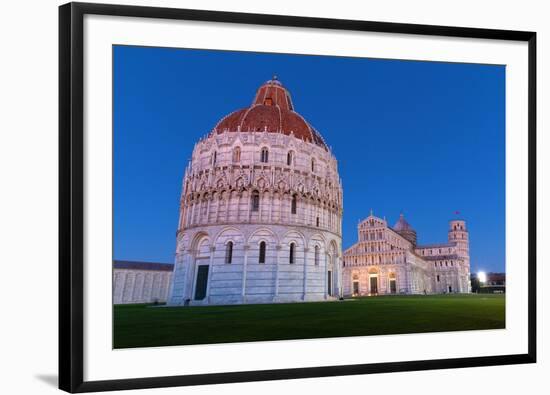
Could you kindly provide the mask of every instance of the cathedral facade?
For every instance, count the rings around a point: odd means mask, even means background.
[[[448,242],[439,244],[417,245],[417,233],[402,215],[393,227],[389,227],[386,220],[372,214],[358,224],[358,242],[344,251],[343,274],[343,296],[350,296],[393,294],[470,293],[470,267],[468,231],[464,220],[457,219],[449,221]]]
[[[319,133],[295,110],[289,91],[275,77],[259,87],[251,105],[224,116],[205,137],[196,143],[183,179],[174,269],[168,300],[168,305],[195,305],[289,302],[335,299],[342,294],[342,257],[341,250],[342,190],[336,159]]]

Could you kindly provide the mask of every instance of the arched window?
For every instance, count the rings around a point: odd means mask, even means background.
[[[291,242],[293,243],[290,243],[289,252],[289,264],[294,264],[295,262],[295,243]]]
[[[259,263],[261,264],[265,263],[266,253],[266,243],[265,241],[261,241],[259,245]]]
[[[320,221],[319,217],[316,217],[316,226],[319,227],[320,225]]]
[[[315,160],[316,159],[312,158],[311,163],[311,171],[314,172],[315,172]]]
[[[251,210],[253,211],[257,211],[259,210],[260,202],[260,198],[259,193],[258,191],[254,191],[252,194],[251,199]]]
[[[240,162],[241,156],[241,151],[240,147],[235,147],[233,151],[233,156],[232,158],[233,162]]]
[[[268,161],[268,150],[265,146],[261,151],[261,156],[260,161],[263,163],[267,163]]]
[[[217,161],[217,151],[214,151],[212,155],[212,164],[215,165]]]
[[[297,196],[295,195],[292,196],[291,207],[291,214],[296,214],[297,210]]]
[[[292,165],[293,161],[293,152],[291,151],[290,150],[287,154],[287,165],[290,166]]]
[[[227,264],[231,264],[232,262],[233,244],[232,240],[231,242],[230,240],[226,245],[225,258],[225,263]]]
[[[316,245],[314,249],[314,261],[315,265],[319,265],[320,257],[320,250],[319,246]]]

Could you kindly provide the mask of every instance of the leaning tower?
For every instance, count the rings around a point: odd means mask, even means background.
[[[469,243],[469,234],[464,220],[457,219],[449,221],[448,242],[456,245],[456,253],[458,257],[463,262],[462,275],[461,281],[465,284],[464,288],[470,291],[470,266]]]
[[[341,293],[341,245],[342,189],[335,156],[318,131],[296,111],[289,90],[278,80],[274,78],[259,86],[250,105],[224,116],[205,137],[196,143],[183,180],[173,280],[168,305],[196,305],[287,302],[336,299]]]

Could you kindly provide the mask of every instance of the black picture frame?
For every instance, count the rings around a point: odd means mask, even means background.
[[[165,8],[83,3],[69,3],[59,7],[59,388],[69,392],[85,392],[257,381],[407,371],[531,363],[536,362],[536,33],[532,32],[348,20]],[[520,41],[528,43],[528,226],[529,235],[528,248],[528,352],[523,354],[365,364],[206,374],[199,374],[98,381],[84,381],[83,318],[83,293],[84,279],[83,264],[84,200],[83,189],[84,181],[83,154],[84,150],[83,121],[83,39],[83,19],[86,14],[165,19],[330,29],[483,39]]]

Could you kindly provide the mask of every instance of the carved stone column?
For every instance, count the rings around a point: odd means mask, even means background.
[[[325,250],[325,255],[324,274],[324,299],[327,299],[328,297],[328,285],[329,287],[328,278],[328,271],[329,261],[330,255]]]
[[[241,221],[241,206],[243,195],[243,187],[239,188],[237,195],[238,199],[237,200],[237,206],[236,221],[239,222]]]
[[[307,292],[307,268],[308,258],[308,254],[310,250],[307,246],[305,249],[304,247],[304,260],[303,267],[304,265],[303,278],[303,299],[306,300]]]
[[[276,247],[276,268],[275,287],[275,298],[279,297],[278,296],[279,290],[279,274],[280,256],[280,252],[282,249],[282,245],[278,244]]]
[[[212,273],[214,269],[213,265],[213,261],[216,249],[216,247],[214,246],[210,246],[210,257],[208,274],[207,287],[206,293],[207,297],[208,303],[210,303],[210,295],[211,281]]]
[[[247,222],[251,222],[251,208],[253,196],[253,189],[250,189],[248,195],[248,200],[249,200],[247,204]]]
[[[247,302],[246,301],[246,291],[247,271],[247,266],[248,254],[250,247],[250,245],[246,244],[243,245],[244,253],[243,272],[242,277],[243,275],[242,286],[242,295],[243,303]]]
[[[193,297],[192,293],[194,276],[195,259],[196,251],[190,248],[185,251],[185,254],[182,266],[183,272],[183,288],[183,299],[180,303],[185,301],[185,299],[192,299]]]
[[[206,216],[205,223],[209,223],[209,218],[210,208],[212,197],[212,196],[213,195],[209,194],[207,199],[207,203]]]
[[[193,200],[192,199],[190,203],[191,205],[191,214],[190,225],[193,225],[195,218],[195,212],[196,202]]]
[[[273,202],[273,192],[271,189],[268,194],[269,202],[269,216],[268,220],[271,224],[272,220]]]
[[[260,190],[259,195],[259,200],[260,202],[258,210],[258,222],[261,223],[262,221],[263,210],[263,206],[265,206],[265,192],[262,190]]]

